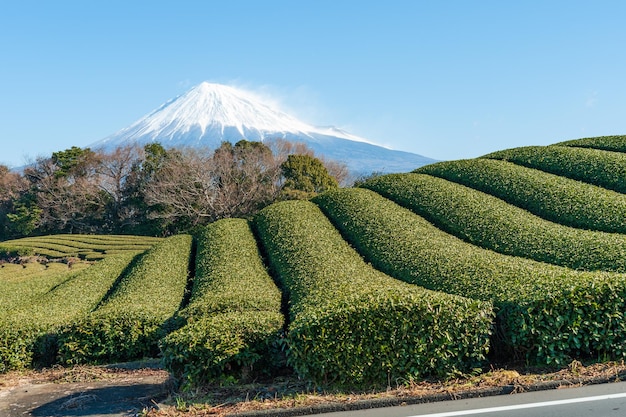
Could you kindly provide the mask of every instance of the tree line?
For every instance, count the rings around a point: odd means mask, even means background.
[[[200,226],[226,217],[248,217],[276,200],[309,198],[317,193],[346,184],[349,175],[346,166],[335,161],[316,158],[312,150],[303,144],[276,139],[265,143],[242,140],[234,144],[225,141],[215,150],[191,148],[166,148],[156,142],[145,145],[126,145],[109,152],[76,147],[52,153],[51,157],[40,157],[21,172],[14,172],[0,164],[0,240],[37,235],[64,233],[111,234],[130,234],[162,236],[191,231]]]

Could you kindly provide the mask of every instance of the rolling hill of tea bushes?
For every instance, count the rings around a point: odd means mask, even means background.
[[[574,360],[625,359],[626,350],[626,136],[610,136],[505,150],[474,159],[436,163],[410,173],[376,176],[356,188],[331,191],[308,201],[284,201],[268,206],[251,219],[225,219],[206,226],[200,233],[160,239],[125,236],[50,236],[0,242],[0,252],[56,258],[78,257],[93,264],[2,264],[0,271],[0,372],[53,363],[104,363],[159,355],[169,370],[193,386],[230,374],[237,376],[289,366],[297,375],[315,383],[360,386],[386,386],[390,380],[417,380],[479,370],[494,360],[513,359],[541,365],[564,365]]]

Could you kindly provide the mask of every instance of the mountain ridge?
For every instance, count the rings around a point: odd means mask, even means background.
[[[157,141],[167,148],[184,146],[217,148],[223,141],[236,142],[240,140],[263,141],[277,138],[304,143],[320,155],[345,163],[352,173],[367,174],[373,172],[405,172],[436,161],[421,155],[389,149],[332,126],[318,127],[306,123],[262,101],[250,93],[229,86],[204,82],[168,101],[130,125],[101,140],[91,144],[89,148],[109,150],[128,143],[146,144]]]

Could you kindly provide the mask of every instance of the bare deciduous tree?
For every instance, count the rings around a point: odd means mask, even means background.
[[[179,149],[166,149],[156,142],[142,148],[136,145],[124,146],[111,152],[95,151],[76,147],[53,153],[51,158],[39,158],[20,175],[0,166],[0,214],[4,214],[0,223],[0,234],[27,235],[33,233],[86,233],[121,232],[160,235],[179,232],[226,217],[244,217],[249,216],[277,199],[286,181],[280,167],[291,154],[302,154],[314,158],[314,152],[304,144],[275,139],[264,143],[243,140],[234,145],[224,142],[217,150]],[[328,160],[322,160],[328,172],[341,184],[345,184],[347,170],[344,164]]]
[[[153,211],[149,215],[154,218],[159,218],[170,222],[186,220],[192,226],[204,223],[212,218],[213,197],[209,191],[213,180],[212,175],[208,169],[210,157],[206,152],[201,152],[186,149],[175,152],[170,152],[159,168],[145,185],[143,191],[146,203],[152,206],[159,206],[159,210]]]
[[[269,148],[258,142],[241,141],[234,146],[226,142],[214,152],[188,149],[179,150],[168,157],[150,182],[146,184],[145,193],[148,204],[161,206],[161,210],[155,212],[151,215],[172,221],[183,221],[193,227],[223,218],[249,215],[275,199],[280,189],[280,167]]]
[[[95,232],[101,227],[104,208],[103,196],[99,193],[99,189],[96,178],[97,174],[95,168],[98,162],[97,154],[85,149],[77,160],[67,164],[57,158],[38,158],[34,165],[25,169],[24,174],[31,185],[31,192],[35,195],[37,205],[41,211],[39,226],[42,231],[59,232]]]
[[[130,198],[127,181],[132,177],[133,171],[145,158],[144,148],[135,144],[117,147],[114,151],[100,154],[96,168],[97,175],[97,185],[106,198],[107,204],[108,229],[116,231],[122,231],[124,227],[129,225],[136,217],[136,207],[128,203]]]

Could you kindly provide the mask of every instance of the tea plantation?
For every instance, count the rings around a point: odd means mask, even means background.
[[[14,252],[18,254],[28,254],[45,256],[52,259],[74,257],[89,260],[100,260],[109,255],[129,251],[144,251],[150,248],[162,239],[158,238],[141,236],[115,235],[55,235],[53,236],[32,237],[0,242],[0,254],[8,252]]]
[[[56,235],[0,242],[0,273],[0,372],[52,364],[104,363],[159,356],[168,370],[192,387],[227,377],[240,379],[287,370],[312,383],[356,387],[388,386],[389,381],[407,381],[487,370],[491,361],[520,360],[530,364],[561,366],[575,360],[626,360],[626,136],[608,136],[499,151],[477,159],[436,163],[409,173],[377,176],[354,188],[335,190],[306,201],[282,201],[265,208],[252,219],[222,219],[205,227],[194,236],[180,235],[162,239],[133,236]]]

